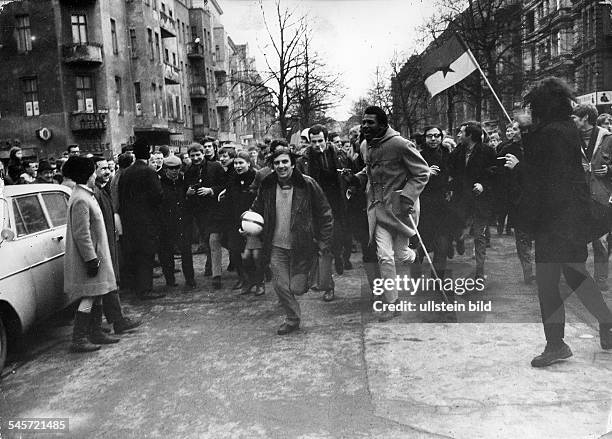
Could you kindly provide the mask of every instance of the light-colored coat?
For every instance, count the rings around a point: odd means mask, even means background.
[[[117,289],[105,225],[100,207],[94,196],[93,191],[80,185],[76,185],[69,200],[66,236],[66,243],[64,273],[64,290],[71,302],[82,297],[103,295]],[[88,277],[85,263],[96,258],[100,260],[99,273],[94,277]]]
[[[356,175],[363,184],[367,180],[366,192],[367,196],[367,210],[370,238],[373,239],[375,227],[379,224],[390,230],[410,237],[416,234],[408,216],[401,213],[401,197],[406,197],[413,202],[414,212],[412,216],[416,225],[418,225],[419,213],[419,195],[426,186],[429,176],[429,166],[416,149],[413,143],[401,137],[399,133],[389,127],[383,136],[368,142],[364,140],[361,145],[361,154],[365,159],[366,167]]]

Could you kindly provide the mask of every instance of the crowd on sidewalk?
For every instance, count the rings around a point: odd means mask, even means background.
[[[592,104],[573,104],[573,91],[560,79],[548,78],[537,83],[525,98],[526,112],[509,121],[504,132],[487,132],[477,120],[461,123],[455,134],[431,124],[409,141],[389,126],[388,116],[380,107],[366,107],[361,124],[350,129],[347,139],[318,124],[302,131],[300,145],[290,145],[282,138],[258,146],[222,145],[210,136],[193,143],[185,154],[175,155],[167,145],[154,148],[141,138],[114,159],[82,156],[76,145],[72,145],[61,160],[35,162],[22,159],[20,148],[13,148],[4,178],[6,184],[60,183],[73,188],[69,206],[64,277],[66,292],[79,301],[75,322],[72,350],[81,352],[99,349],[100,345],[120,341],[101,329],[103,313],[117,334],[137,328],[140,322],[122,315],[120,295],[133,293],[142,300],[155,300],[165,295],[153,289],[154,263],[159,262],[168,288],[178,287],[176,273],[182,271],[185,293],[195,288],[198,269],[211,278],[212,291],[223,289],[222,251],[227,248],[231,267],[239,277],[232,289],[244,294],[264,295],[266,278],[270,279],[286,316],[277,332],[281,336],[299,329],[302,317],[297,297],[312,289],[321,291],[323,301],[335,300],[333,273],[353,269],[350,257],[355,242],[361,246],[363,265],[371,287],[375,279],[394,279],[398,276],[453,278],[446,260],[465,251],[464,241],[473,235],[475,263],[472,277],[486,285],[486,250],[490,243],[490,225],[500,234],[513,234],[525,284],[536,281],[547,344],[543,353],[532,360],[533,367],[543,367],[573,355],[563,340],[565,317],[559,286],[560,273],[600,324],[601,347],[612,349],[612,315],[600,292],[607,290],[612,186],[612,116],[598,113]],[[397,288],[384,290],[381,322],[396,318]],[[261,233],[249,234],[242,229],[243,214],[250,210],[261,217]],[[194,267],[192,249],[193,244],[207,254],[205,267]],[[593,277],[586,268],[587,242],[593,247],[595,266]],[[181,255],[181,270],[175,269],[174,254]]]

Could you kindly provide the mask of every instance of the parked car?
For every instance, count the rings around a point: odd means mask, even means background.
[[[36,322],[67,306],[68,299],[63,290],[63,271],[68,202],[71,190],[63,185],[49,184],[8,185],[0,189],[0,224],[1,228],[0,247],[0,372],[6,360],[8,345],[13,341],[17,340]]]

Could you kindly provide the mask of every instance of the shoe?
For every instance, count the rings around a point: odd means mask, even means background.
[[[221,277],[219,276],[214,276],[212,282],[212,287],[215,291],[216,290],[222,289],[222,284]]]
[[[278,328],[277,333],[279,335],[286,335],[299,329],[299,323],[295,325],[291,325],[285,322]]]
[[[113,337],[102,331],[102,318],[103,310],[101,304],[94,304],[91,310],[90,319],[89,335],[89,339],[92,343],[97,345],[118,343],[120,340],[119,338]]]
[[[553,345],[548,342],[543,353],[535,357],[531,362],[531,367],[546,367],[556,362],[569,358],[573,355],[571,350],[569,346],[563,342],[561,342],[561,345]]]
[[[194,279],[187,279],[185,283],[186,290],[187,289],[192,289],[196,288],[197,284]]]
[[[598,287],[601,292],[605,292],[609,290],[609,286],[608,285],[607,280],[603,279],[604,280],[596,280],[597,287]]]
[[[237,280],[235,284],[232,286],[232,290],[239,290],[243,289],[244,283],[240,278],[239,280]]]
[[[91,343],[88,337],[91,319],[91,313],[77,312],[75,316],[73,331],[72,342],[70,348],[70,352],[79,353],[91,352],[99,350],[102,346]]]
[[[612,349],[612,325],[601,325],[601,323],[599,328],[600,338],[600,344],[602,348],[602,349],[607,350]]]
[[[167,279],[166,282],[166,286],[170,287],[174,287],[178,286],[178,284],[175,279]]]
[[[130,331],[138,327],[142,324],[142,320],[132,319],[125,316],[122,320],[113,324],[114,329],[114,333],[119,335]]]
[[[107,334],[110,334],[111,333],[111,329],[107,327],[103,326],[99,329],[103,332]]]
[[[352,270],[353,268],[353,266],[349,259],[345,260],[344,261],[344,269],[347,270]]]
[[[323,301],[328,302],[329,302],[333,301],[335,297],[334,293],[334,289],[330,289],[330,290],[325,291],[323,295]]]
[[[465,253],[465,244],[464,240],[458,240],[456,243],[456,248],[457,254],[462,255],[466,254]]]
[[[256,285],[255,291],[254,294],[256,296],[260,296],[265,294],[265,284],[261,283],[263,284]]]
[[[344,272],[344,263],[342,259],[336,258],[335,259],[334,263],[336,272],[338,275],[342,275]]]
[[[138,296],[140,300],[153,300],[162,298],[166,296],[165,294],[159,293],[153,293],[153,291],[147,291],[142,293]]]

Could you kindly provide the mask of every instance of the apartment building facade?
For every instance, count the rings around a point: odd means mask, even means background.
[[[234,101],[245,102],[232,86],[230,64],[237,46],[230,39],[221,23],[222,10],[216,0],[17,0],[3,3],[0,14],[0,74],[5,79],[0,86],[0,158],[6,158],[11,145],[19,145],[30,155],[41,157],[57,157],[71,144],[78,144],[83,152],[109,156],[120,152],[121,147],[142,136],[154,145],[169,144],[182,151],[195,139],[208,135],[227,142],[249,137],[248,133],[237,134],[234,130],[251,124],[235,120]],[[258,135],[251,132],[253,142]]]

